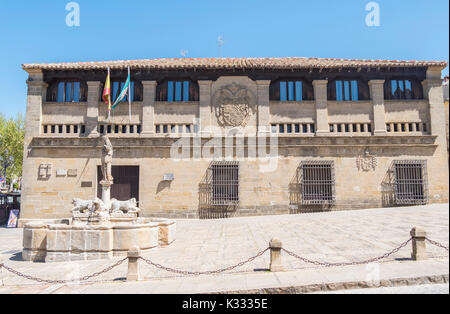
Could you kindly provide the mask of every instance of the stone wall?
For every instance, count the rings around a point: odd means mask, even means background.
[[[201,128],[197,138],[204,145],[211,139],[210,126],[224,128],[224,113],[218,113],[220,93],[233,85],[235,89],[225,91],[238,104],[243,100],[248,109],[245,122],[238,128],[250,135],[270,130],[271,124],[314,123],[314,132],[305,136],[293,134],[279,135],[277,168],[271,172],[260,171],[261,161],[240,160],[240,203],[234,214],[241,215],[285,213],[312,210],[318,208],[297,208],[295,200],[297,192],[293,184],[300,162],[307,160],[334,160],[336,180],[336,205],[331,210],[392,206],[392,188],[387,181],[393,160],[426,160],[428,172],[429,202],[448,202],[448,164],[446,144],[445,118],[439,69],[429,68],[424,84],[425,100],[395,101],[383,101],[383,80],[370,81],[372,101],[348,102],[327,101],[327,80],[314,80],[315,101],[295,102],[268,101],[270,81],[251,79],[245,76],[224,76],[215,81],[199,80],[200,102],[172,103],[154,101],[156,81],[144,81],[144,101],[132,104],[132,123],[142,125],[142,134],[111,134],[115,152],[113,165],[140,166],[140,205],[143,216],[190,217],[201,217],[201,187],[210,163],[209,159],[175,161],[170,154],[171,145],[179,138],[175,135],[155,134],[155,124],[189,124],[198,119]],[[69,217],[72,198],[91,199],[97,195],[97,168],[100,164],[101,150],[98,142],[97,124],[108,122],[106,106],[99,102],[99,82],[89,82],[88,102],[84,104],[62,104],[41,102],[45,99],[46,85],[41,71],[30,72],[27,108],[21,219],[48,219]],[[42,134],[42,123],[79,123],[87,123],[87,134],[82,137],[75,136],[69,137]],[[373,134],[330,134],[330,124],[371,124]],[[410,134],[406,132],[388,133],[386,123],[421,122],[428,124],[427,132]],[[377,160],[376,169],[361,172],[357,166],[358,159],[367,151]],[[129,123],[127,104],[121,104],[110,121],[114,124]],[[239,121],[240,115],[235,112],[225,112],[225,124]],[[163,176],[168,173],[174,173],[175,181],[164,181]]]

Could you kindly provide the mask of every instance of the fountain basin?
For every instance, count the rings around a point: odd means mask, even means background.
[[[68,224],[47,224],[43,222],[32,222],[25,225],[23,235],[23,249],[22,256],[24,261],[43,262],[58,262],[88,260],[99,260],[110,259],[116,256],[125,256],[128,250],[136,244],[144,252],[160,246],[170,245],[175,239],[176,225],[174,221],[162,219],[138,218],[132,222],[120,220],[116,221],[112,220],[105,223],[97,224],[72,223]]]

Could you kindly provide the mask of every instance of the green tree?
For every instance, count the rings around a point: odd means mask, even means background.
[[[22,177],[23,152],[24,138],[24,119],[20,113],[15,119],[13,118],[7,119],[1,115],[0,116],[0,176],[4,177],[4,167],[6,164],[6,177],[8,184],[13,179]]]

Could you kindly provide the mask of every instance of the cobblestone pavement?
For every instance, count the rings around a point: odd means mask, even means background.
[[[144,255],[156,263],[173,268],[192,271],[203,271],[219,269],[238,263],[256,254],[267,247],[271,237],[279,237],[283,243],[283,247],[309,259],[331,262],[344,262],[359,261],[382,255],[390,251],[409,238],[409,231],[416,226],[425,229],[431,239],[449,245],[449,209],[448,204],[403,208],[376,209],[294,215],[235,218],[219,220],[186,220],[178,221],[177,230],[177,240],[171,246],[164,248],[157,248]],[[42,263],[30,263],[21,261],[22,230],[0,229],[0,258],[5,258],[5,264],[24,273],[47,279],[74,279],[101,270],[114,263],[119,257],[111,261],[89,261],[46,264]],[[270,255],[267,253],[260,258],[232,272],[251,272],[268,269]],[[102,275],[92,281],[106,281],[117,280],[126,276],[127,266],[125,262],[110,272]],[[3,270],[3,284],[7,286],[17,286],[36,285],[36,283],[18,277]],[[146,279],[173,277],[180,276],[143,264],[143,274]],[[283,264],[287,270],[304,269],[311,269],[315,267],[283,254]],[[409,244],[386,261],[409,259],[411,249]],[[447,257],[449,253],[436,247],[428,246],[431,257]],[[30,294],[30,286],[25,290]],[[47,288],[43,285],[39,289]]]

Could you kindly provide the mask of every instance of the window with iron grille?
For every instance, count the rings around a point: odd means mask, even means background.
[[[427,204],[428,200],[427,181],[427,172],[426,161],[394,161],[394,170],[395,200],[397,205],[416,205]]]
[[[239,162],[214,162],[211,166],[211,197],[212,205],[218,205],[216,206],[227,205],[239,205]]]
[[[334,163],[333,161],[306,161],[301,163],[300,168],[300,183],[302,198],[302,205],[331,205],[335,204],[335,186]]]

